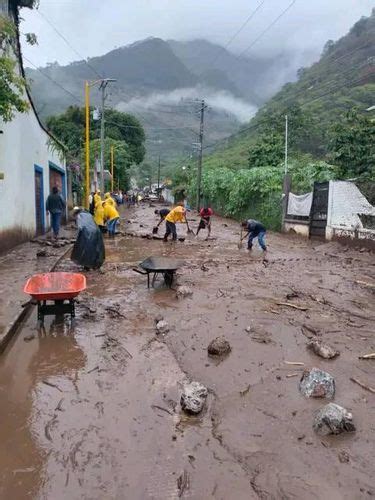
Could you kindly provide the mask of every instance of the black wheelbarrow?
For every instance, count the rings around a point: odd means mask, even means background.
[[[138,268],[133,268],[134,271],[147,276],[147,285],[150,289],[150,275],[153,274],[151,285],[153,288],[158,274],[162,274],[167,287],[171,288],[174,280],[177,269],[185,263],[183,261],[167,257],[159,256],[152,256],[149,257],[139,264],[140,269]]]

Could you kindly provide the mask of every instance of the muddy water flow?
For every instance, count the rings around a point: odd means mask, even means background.
[[[374,361],[358,361],[358,355],[375,350],[373,326],[374,302],[372,291],[355,282],[374,278],[374,256],[330,244],[320,245],[271,234],[269,264],[263,264],[259,250],[252,255],[237,249],[237,228],[228,221],[214,219],[214,240],[188,239],[177,245],[134,237],[122,237],[107,243],[107,259],[102,272],[87,272],[88,289],[79,299],[75,324],[50,318],[43,330],[37,330],[35,311],[0,361],[1,421],[0,498],[96,499],[193,498],[241,499],[258,498],[364,498],[375,493],[373,464],[375,396],[350,382],[351,375],[370,384],[375,374]],[[357,430],[355,434],[321,439],[312,432],[312,415],[325,401],[304,399],[298,392],[298,381],[304,366],[318,366],[335,376],[337,387],[335,401],[353,411]],[[147,290],[146,279],[131,269],[149,255],[167,255],[183,259],[186,264],[178,273],[177,282],[192,288],[193,296],[181,300],[158,279],[155,289]],[[206,408],[200,417],[187,417],[180,412],[179,396],[185,380],[199,380],[210,389]],[[322,360],[306,350],[306,337],[312,329],[342,352],[335,361]],[[222,361],[207,357],[207,344],[217,335],[225,335],[233,349]],[[150,209],[139,209],[134,215],[143,227],[133,233],[149,232],[154,224]],[[171,327],[165,336],[156,336],[154,318],[161,313]],[[68,259],[60,263],[61,270],[75,269]],[[339,459],[343,450],[350,459],[344,464]],[[300,362],[305,365],[287,365],[285,361]],[[279,305],[286,302],[301,308]]]

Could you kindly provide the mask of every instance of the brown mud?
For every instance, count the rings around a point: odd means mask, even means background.
[[[76,322],[48,318],[44,329],[37,329],[35,310],[0,360],[1,421],[0,434],[0,498],[77,499],[213,498],[218,499],[358,499],[375,495],[374,465],[375,425],[375,395],[350,381],[351,377],[374,387],[375,360],[359,360],[358,356],[375,351],[374,316],[375,255],[358,251],[332,243],[312,242],[275,234],[267,235],[269,264],[263,262],[259,248],[250,253],[238,249],[238,227],[230,221],[214,217],[212,239],[206,242],[202,231],[197,239],[186,236],[186,229],[178,227],[186,242],[176,244],[125,236],[107,242],[107,259],[101,272],[87,271],[88,289],[79,299]],[[312,432],[313,413],[325,404],[324,400],[306,399],[297,391],[302,369],[315,366],[329,372],[336,380],[335,402],[353,412],[356,433],[322,438]],[[147,290],[146,279],[131,269],[149,255],[168,255],[185,260],[185,266],[179,270],[177,282],[193,289],[193,296],[180,299],[158,279],[155,289]],[[188,380],[197,380],[210,389],[206,407],[200,416],[185,416],[178,405],[182,384]],[[151,208],[141,207],[126,215],[126,231],[140,235],[150,234],[156,221]],[[305,346],[309,339],[316,337],[340,351],[340,356],[331,360],[321,359]],[[215,359],[207,355],[209,341],[224,334],[233,349],[225,358]],[[155,319],[160,313],[169,324],[169,333],[156,336]],[[77,269],[67,258],[58,265],[60,270]],[[195,229],[199,219],[190,223]]]

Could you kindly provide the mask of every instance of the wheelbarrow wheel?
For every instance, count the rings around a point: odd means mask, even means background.
[[[164,281],[167,287],[168,286],[170,289],[173,283],[174,275],[174,273],[173,272],[168,271],[164,273]]]

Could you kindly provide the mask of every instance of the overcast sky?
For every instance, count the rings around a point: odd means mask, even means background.
[[[40,13],[23,8],[21,15],[24,19],[21,26],[22,33],[35,32],[40,45],[32,47],[24,46],[24,55],[37,66],[54,61],[64,64],[77,60],[78,56],[56,33],[41,15],[45,15],[83,57],[101,55],[112,49],[152,36],[182,40],[201,38],[224,44],[234,35],[254,9],[264,1],[260,9],[228,48],[234,51],[245,50],[275,18],[291,4],[291,0],[73,0],[40,0]],[[249,55],[265,55],[279,53],[283,48],[319,54],[327,39],[336,39],[344,35],[361,16],[368,16],[375,5],[375,0],[297,0],[282,18],[249,50]]]

